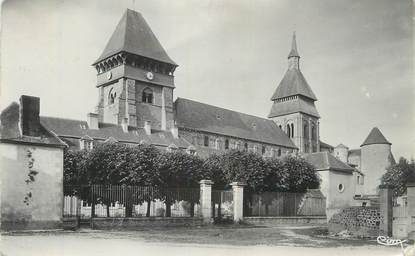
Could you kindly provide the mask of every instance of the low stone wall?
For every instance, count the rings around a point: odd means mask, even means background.
[[[274,217],[244,217],[244,222],[248,224],[257,225],[273,226],[290,225],[326,225],[327,221],[326,216],[293,216],[287,217],[278,216]]]
[[[383,222],[383,218],[378,207],[351,207],[342,209],[339,213],[333,215],[328,224],[329,233],[334,235],[341,233],[345,233],[354,237],[376,237],[380,235],[380,226]]]
[[[141,228],[154,227],[178,227],[195,226],[199,226],[203,225],[203,219],[198,217],[144,217],[142,218],[93,218],[91,221],[91,228],[96,229],[113,229],[132,230]]]

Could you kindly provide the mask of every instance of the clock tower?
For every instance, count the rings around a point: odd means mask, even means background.
[[[93,64],[97,71],[97,87],[99,91],[99,97],[96,111],[100,122],[120,125],[126,123],[130,127],[143,127],[145,122],[150,121],[153,129],[160,130],[170,129],[173,125],[173,91],[175,87],[173,73],[178,65],[170,58],[140,13],[127,9],[117,26],[101,55]]]

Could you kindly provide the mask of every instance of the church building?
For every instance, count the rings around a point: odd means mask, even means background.
[[[323,193],[328,199],[328,209],[336,210],[341,207],[358,203],[369,195],[377,194],[377,188],[381,177],[389,165],[394,163],[390,142],[385,138],[378,128],[374,128],[359,149],[350,150],[342,144],[334,148],[320,140],[320,116],[315,105],[317,98],[301,71],[295,33],[292,39],[292,45],[288,57],[288,69],[271,98],[272,106],[267,118],[258,117],[179,97],[174,101],[175,78],[174,73],[178,64],[170,58],[140,13],[127,9],[115,29],[102,53],[92,65],[97,71],[97,90],[98,100],[95,112],[87,114],[86,121],[51,117],[40,117],[40,124],[70,149],[81,150],[90,150],[99,143],[114,142],[132,145],[151,144],[162,150],[172,151],[179,150],[204,157],[216,152],[222,152],[233,149],[249,151],[267,157],[281,157],[292,154],[299,154],[316,167],[322,180],[321,187]]]

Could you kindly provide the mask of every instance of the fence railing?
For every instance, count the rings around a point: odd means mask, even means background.
[[[153,216],[176,217],[190,217],[197,216],[200,210],[199,204],[200,188],[167,188],[136,186],[106,185],[92,185],[90,186],[64,186],[64,216],[76,216],[81,218],[100,217],[149,217]]]
[[[211,198],[212,202],[212,217],[221,219],[222,218],[229,218],[233,216],[233,191],[231,190],[212,190]]]
[[[266,192],[259,194],[249,194],[247,192],[244,196],[245,199],[244,216],[302,216],[325,215],[326,205],[326,200],[324,196],[320,195],[314,195],[311,193],[300,193],[278,192]]]

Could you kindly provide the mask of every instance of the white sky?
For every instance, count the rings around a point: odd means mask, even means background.
[[[266,118],[272,105],[270,98],[287,69],[287,56],[290,49],[292,32],[296,30],[298,50],[301,56],[301,70],[319,100],[316,104],[321,117],[321,140],[335,146],[340,143],[357,149],[374,126],[378,126],[387,139],[393,143],[392,148],[396,158],[415,156],[415,116],[412,56],[412,4],[410,0],[342,0],[280,0],[276,1],[186,0],[177,1],[159,0],[148,1],[132,0],[73,0],[69,1],[57,0],[13,0],[4,2],[2,8],[1,61],[1,108],[18,99],[21,94],[39,96],[41,100],[41,114],[44,115],[86,120],[86,112],[92,112],[97,102],[96,73],[91,65],[101,53],[126,8],[134,9],[142,13],[144,17],[170,56],[179,66],[175,73],[176,84],[175,97],[182,97]]]

